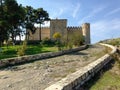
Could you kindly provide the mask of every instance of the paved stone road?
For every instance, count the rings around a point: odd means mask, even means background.
[[[89,63],[95,60],[101,56],[105,54],[105,48],[103,46],[97,45],[92,45],[94,46],[89,46],[91,47],[85,50],[73,53],[72,53],[65,55],[53,58],[42,60],[31,63],[26,64],[17,66],[9,67],[2,70],[0,70],[0,90],[43,90],[50,85],[58,81],[63,78],[69,74],[70,74],[78,70]]]

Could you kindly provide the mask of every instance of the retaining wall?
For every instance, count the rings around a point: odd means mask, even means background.
[[[92,77],[101,69],[113,58],[109,55],[112,54],[114,54],[115,53],[117,49],[114,47],[110,45],[106,44],[100,44],[111,48],[113,50],[109,53],[111,54],[108,54],[107,54],[93,62],[82,68],[78,71],[76,71],[76,72],[69,75],[65,78],[64,78],[61,80],[52,85],[45,89],[46,90],[76,90],[87,81]]]
[[[85,45],[74,49],[66,50],[56,52],[52,52],[39,54],[32,55],[28,55],[20,57],[10,58],[0,60],[0,68],[8,66],[13,65],[24,63],[25,63],[37,60],[41,60],[42,59],[54,57],[62,55],[73,52],[82,50],[87,48],[89,46]]]

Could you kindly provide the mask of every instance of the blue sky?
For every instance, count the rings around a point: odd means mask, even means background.
[[[91,24],[91,37],[92,43],[98,42],[98,41],[110,38],[113,38],[120,37],[120,0],[17,0],[18,3],[23,5],[24,6],[29,5],[35,8],[41,8],[41,7],[49,13],[50,18],[55,19],[55,18],[62,19],[67,19],[68,21],[68,26],[81,26],[82,23],[86,23],[87,22]]]

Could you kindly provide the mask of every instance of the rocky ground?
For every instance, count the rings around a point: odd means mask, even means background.
[[[72,73],[78,70],[86,65],[91,62],[92,62],[98,58],[104,55],[105,53],[106,48],[102,46],[96,44],[91,46],[87,49],[82,51],[72,53],[57,57],[36,61],[35,62],[21,65],[10,67],[5,68],[0,70],[0,90],[43,90],[50,85],[54,83],[67,76],[67,75]]]

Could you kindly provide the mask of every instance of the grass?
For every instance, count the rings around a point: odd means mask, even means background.
[[[82,90],[120,90],[120,53],[115,53],[117,54],[113,55],[114,60],[115,60],[113,64],[113,62],[105,66],[105,68],[97,74],[90,80],[82,87]],[[115,46],[120,46],[120,38],[117,39],[109,40],[106,42],[104,42]],[[108,52],[109,49],[106,48],[104,52]]]
[[[53,46],[45,46],[41,47],[40,45],[27,45],[27,50],[25,51],[25,55],[29,55],[41,53],[49,52],[53,52],[57,51],[57,47]],[[2,47],[2,52],[0,54],[0,59],[10,58],[13,57],[17,57],[17,53],[18,49],[22,46],[18,45],[14,45],[16,46],[10,46],[7,48],[6,46]]]
[[[26,55],[30,55],[35,54],[49,52],[53,52],[57,51],[57,47],[49,46],[45,46],[42,47],[39,45],[32,46],[34,45],[30,45],[27,47],[26,54]]]
[[[117,68],[118,72],[120,72],[120,68],[119,70],[117,64],[114,64],[114,66],[110,65],[106,67],[108,68],[104,68],[104,70],[99,72],[96,76],[95,74],[95,77],[94,77],[90,80],[82,87],[83,89],[84,90],[120,90],[120,73],[118,74],[115,73],[115,68]]]
[[[104,73],[101,79],[99,79],[97,83],[93,86],[92,86],[90,90],[104,90],[106,89],[109,90],[107,89],[111,90],[109,89],[116,90],[120,90],[120,75],[119,75],[114,72],[114,68],[112,68],[112,69]],[[113,66],[117,68],[119,67],[115,66]],[[115,65],[116,65],[116,64],[115,63]],[[120,72],[120,71],[119,70],[119,72]]]
[[[117,39],[112,39],[104,41],[101,42],[105,43],[110,44],[114,46],[119,45],[120,45],[120,38],[115,38]]]

